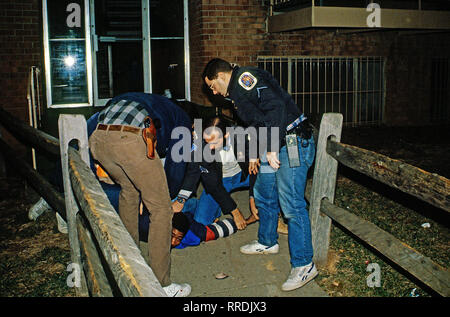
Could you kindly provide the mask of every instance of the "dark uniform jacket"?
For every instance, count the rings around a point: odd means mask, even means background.
[[[253,67],[234,67],[228,88],[229,97],[233,102],[239,118],[248,125],[256,128],[263,127],[267,127],[267,152],[279,150],[271,141],[271,127],[279,127],[279,145],[283,144],[286,133],[286,127],[301,116],[301,112],[291,97],[267,71]]]
[[[203,149],[197,149],[191,152],[192,157],[191,161],[187,165],[186,171],[181,189],[178,196],[182,198],[188,199],[191,194],[196,188],[200,178],[201,180],[205,191],[212,196],[214,200],[218,203],[222,210],[222,214],[228,214],[232,211],[237,208],[236,202],[232,199],[231,194],[227,191],[223,185],[222,175],[222,163],[217,161],[209,162],[204,161],[200,162],[194,162],[194,151],[199,151]],[[248,144],[246,143],[244,156],[247,158],[244,162],[238,162],[242,171],[241,176],[241,182],[245,181],[245,180],[249,174],[248,169]],[[253,186],[256,180],[257,175],[250,175],[249,184],[249,196],[253,197]],[[236,146],[233,146],[234,152],[236,158],[240,157],[236,150]],[[202,148],[206,146],[206,142],[202,142]]]

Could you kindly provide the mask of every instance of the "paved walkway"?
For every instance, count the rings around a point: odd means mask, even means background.
[[[191,297],[327,297],[326,292],[319,287],[314,280],[301,288],[290,292],[281,291],[281,285],[286,279],[290,271],[287,235],[279,235],[280,252],[275,255],[247,255],[240,253],[239,247],[257,238],[258,222],[249,226],[244,231],[239,231],[231,236],[208,242],[195,247],[190,247],[180,250],[176,249],[172,250],[172,266],[171,277],[174,282],[189,283],[192,287]],[[242,191],[231,194],[246,218],[250,213],[248,206],[248,191]],[[219,280],[214,277],[219,273],[225,273],[229,277]]]

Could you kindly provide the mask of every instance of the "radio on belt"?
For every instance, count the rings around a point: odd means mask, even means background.
[[[297,135],[295,134],[287,134],[286,137],[286,145],[288,156],[289,164],[291,168],[301,166],[300,162],[298,144],[297,139]]]

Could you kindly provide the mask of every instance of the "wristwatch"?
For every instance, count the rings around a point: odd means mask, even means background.
[[[181,197],[177,197],[176,201],[182,204],[184,204],[186,200],[186,199]]]

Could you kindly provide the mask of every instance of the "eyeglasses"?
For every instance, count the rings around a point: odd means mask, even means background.
[[[211,85],[209,85],[209,88],[212,90],[214,90],[214,83],[215,85],[214,81],[215,79],[211,81]]]

